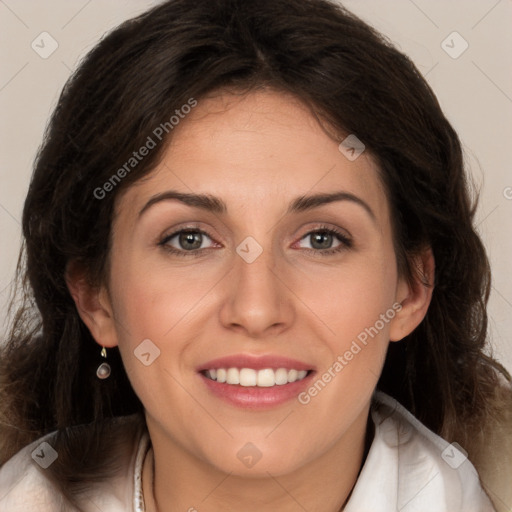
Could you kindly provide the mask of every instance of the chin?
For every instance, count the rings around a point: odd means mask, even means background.
[[[306,459],[303,447],[299,446],[287,447],[282,446],[278,447],[254,443],[248,442],[237,443],[236,448],[229,452],[225,447],[223,453],[213,454],[205,460],[219,471],[234,476],[244,478],[268,478],[269,474],[273,476],[278,476],[292,473],[297,470],[306,463]]]

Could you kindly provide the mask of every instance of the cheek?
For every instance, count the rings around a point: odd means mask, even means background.
[[[306,392],[301,403],[316,402],[310,409],[313,416],[320,413],[320,409],[339,411],[339,405],[356,410],[363,397],[369,398],[378,380],[388,347],[390,323],[396,315],[395,297],[397,282],[397,276],[394,253],[390,251],[378,251],[347,266],[340,265],[338,270],[329,269],[317,276],[314,281],[304,282],[298,296],[308,296],[308,308],[316,314],[309,316],[310,322],[320,326],[323,344],[317,348],[322,354],[323,364],[316,377],[316,385]]]
[[[190,278],[190,272],[174,270],[142,261],[130,261],[126,259],[119,266],[112,281],[119,348],[127,374],[132,385],[147,411],[155,413],[162,410],[163,396],[166,404],[173,404],[173,407],[186,407],[188,397],[180,391],[181,387],[173,385],[173,377],[181,380],[182,367],[186,364],[190,342],[195,336],[188,324],[198,308],[198,298],[203,297],[210,287],[203,280]]]
[[[149,405],[153,399],[153,392],[160,387],[164,381],[171,379],[169,375],[180,375],[189,371],[191,362],[197,362],[194,358],[195,345],[193,341],[201,336],[201,329],[204,329],[204,322],[198,322],[197,318],[214,317],[210,306],[215,299],[214,285],[222,275],[217,267],[202,268],[200,279],[193,275],[198,273],[191,266],[179,268],[172,267],[163,259],[159,262],[132,257],[122,259],[112,267],[112,278],[111,282],[119,345],[124,365],[133,386],[145,404]],[[140,357],[149,352],[149,356]]]
[[[217,268],[202,266],[199,278],[193,266],[172,267],[162,258],[159,262],[143,260],[126,262],[119,266],[118,276],[114,283],[117,313],[127,327],[132,342],[142,339],[153,337],[157,340],[163,340],[170,336],[172,331],[181,327],[182,323],[187,321],[207,300],[207,295],[219,277],[219,272]]]
[[[392,307],[395,298],[397,282],[397,275],[393,252],[387,257],[371,254],[363,258],[355,258],[346,264],[341,263],[337,268],[326,267],[315,272],[313,278],[296,282],[299,297],[307,297],[307,305],[313,314],[310,318],[322,321],[326,328],[327,338],[330,346],[337,351],[342,350],[350,340],[355,338],[366,329],[372,327],[387,310]],[[383,327],[379,321],[380,329],[386,338],[388,327],[388,322]]]
[[[323,363],[309,386],[298,398],[303,414],[307,416],[313,428],[323,431],[326,440],[333,438],[347,429],[355,417],[364,412],[364,408],[369,402],[376,386],[383,366],[389,342],[389,329],[391,320],[395,317],[394,294],[396,283],[393,271],[388,272],[385,267],[375,266],[372,271],[367,267],[365,272],[340,273],[331,279],[328,292],[317,291],[317,306],[324,304],[322,320],[329,328],[329,334],[323,335],[323,345],[317,349],[322,355]]]

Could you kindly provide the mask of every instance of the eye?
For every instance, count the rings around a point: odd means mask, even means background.
[[[163,237],[158,245],[163,247],[167,251],[179,256],[200,256],[204,250],[217,246],[207,232],[197,228],[186,228],[172,233]],[[299,247],[317,254],[326,255],[343,251],[352,246],[352,240],[340,231],[332,228],[323,227],[305,234],[298,243]]]
[[[320,228],[306,234],[299,242],[299,247],[305,248],[306,250],[324,254],[330,254],[340,252],[348,248],[352,247],[352,242],[346,235],[335,229],[331,228]],[[303,245],[305,241],[306,245]]]
[[[211,237],[205,232],[199,229],[192,229],[182,229],[164,237],[158,244],[162,246],[167,250],[173,253],[186,256],[186,253],[195,253],[214,246]],[[212,243],[208,244],[208,239]]]

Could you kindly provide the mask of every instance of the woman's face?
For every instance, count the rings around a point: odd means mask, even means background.
[[[375,165],[367,152],[342,152],[297,99],[277,92],[266,91],[241,96],[223,95],[201,100],[173,131],[173,137],[156,171],[131,187],[118,201],[114,223],[108,300],[113,319],[111,336],[103,336],[102,345],[118,345],[131,382],[145,407],[150,433],[186,454],[227,472],[253,475],[284,474],[317,460],[336,447],[342,451],[365,430],[369,403],[383,365],[388,342],[401,337],[398,310],[408,288],[398,277],[387,198]],[[214,370],[215,377],[229,382],[213,381],[205,370]],[[172,198],[177,193],[188,199]]]

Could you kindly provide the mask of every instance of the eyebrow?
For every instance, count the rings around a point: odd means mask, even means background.
[[[152,196],[139,213],[139,217],[150,208],[154,205],[163,201],[176,200],[188,206],[201,209],[212,213],[223,214],[227,212],[227,206],[225,202],[219,198],[208,194],[204,194],[184,193],[171,190]],[[362,207],[375,222],[376,217],[373,211],[367,203],[357,196],[351,193],[343,191],[338,191],[331,193],[323,193],[298,197],[291,202],[287,210],[287,214],[307,211],[328,204],[339,201],[350,201]]]

